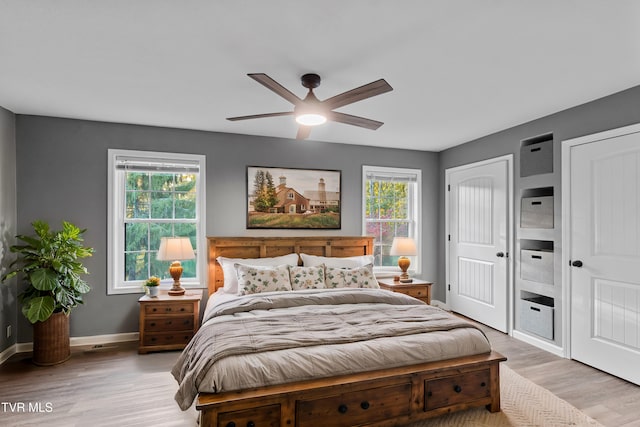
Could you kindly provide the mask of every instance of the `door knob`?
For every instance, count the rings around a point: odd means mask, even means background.
[[[496,256],[500,258],[503,258],[505,256],[504,252],[499,252],[495,254],[497,255]]]
[[[571,265],[575,267],[581,267],[583,266],[583,262],[579,260],[576,260],[572,262]]]

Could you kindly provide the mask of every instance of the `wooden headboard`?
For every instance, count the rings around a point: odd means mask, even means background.
[[[305,236],[303,237],[208,237],[208,286],[209,294],[213,293],[224,285],[223,269],[215,259],[220,256],[231,258],[259,258],[280,256],[292,253],[305,253],[318,256],[337,257],[343,257],[373,254],[373,236],[317,236],[311,237]]]

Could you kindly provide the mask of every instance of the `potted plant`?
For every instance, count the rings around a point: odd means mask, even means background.
[[[36,236],[19,235],[15,237],[24,243],[11,246],[10,251],[18,255],[9,267],[10,271],[1,278],[3,282],[21,273],[26,288],[18,295],[24,316],[34,325],[33,350],[33,362],[40,365],[51,365],[64,362],[70,357],[69,324],[68,316],[72,309],[83,302],[83,295],[91,290],[89,286],[80,276],[88,273],[79,259],[91,256],[94,249],[83,246],[82,234],[86,231],[64,220],[62,230],[53,231],[45,221],[34,221],[32,225]]]
[[[160,278],[155,276],[150,276],[152,277],[148,278],[144,285],[147,292],[149,296],[154,298],[157,297],[159,292]]]

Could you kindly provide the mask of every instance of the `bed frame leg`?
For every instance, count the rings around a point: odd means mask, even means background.
[[[486,405],[487,410],[493,413],[500,411],[500,390],[499,363],[492,365],[490,369],[490,378],[491,389],[490,391],[492,400],[490,404]]]

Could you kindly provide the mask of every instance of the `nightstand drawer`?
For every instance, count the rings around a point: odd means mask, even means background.
[[[431,289],[432,283],[414,278],[411,283],[404,283],[397,281],[393,281],[392,279],[380,278],[378,281],[380,288],[394,292],[401,293],[410,296],[428,304],[431,302]]]
[[[189,317],[173,317],[151,318],[145,319],[144,327],[145,331],[150,332],[178,331],[187,330],[192,331],[194,326],[194,321],[193,316]]]
[[[176,345],[186,345],[194,335],[194,331],[177,331],[173,332],[157,332],[145,334],[143,341],[143,346],[153,346]]]
[[[417,298],[426,298],[428,294],[427,289],[425,288],[409,288],[405,290],[407,291],[401,291],[407,295]]]
[[[159,302],[152,304],[147,304],[144,306],[145,314],[147,315],[151,315],[182,314],[190,314],[194,313],[194,304],[190,302],[168,303],[163,303]]]

